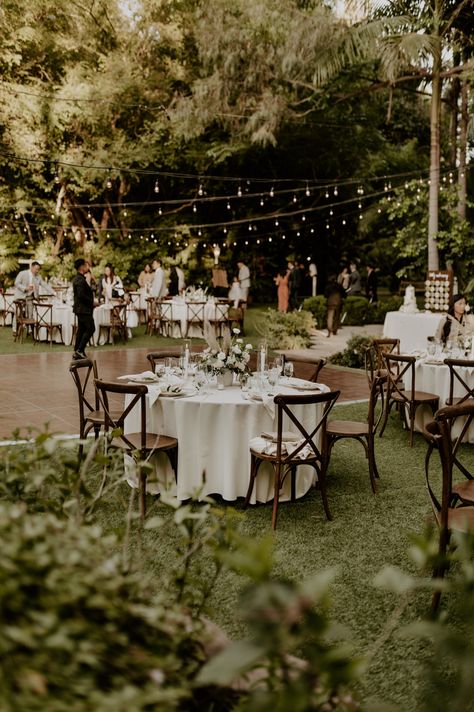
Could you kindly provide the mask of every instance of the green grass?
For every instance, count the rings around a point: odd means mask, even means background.
[[[53,343],[52,347],[44,342],[34,343],[30,337],[24,339],[23,343],[15,342],[12,335],[12,329],[8,327],[0,327],[0,354],[29,354],[45,352],[59,353],[72,351],[72,346]],[[104,351],[120,348],[133,348],[164,349],[177,346],[183,343],[183,339],[172,339],[156,335],[145,334],[145,325],[132,329],[133,338],[124,343],[119,341],[116,345],[111,344],[93,347],[94,350]],[[261,325],[264,321],[267,307],[258,306],[247,309],[245,317],[245,338],[255,346],[260,338]],[[203,339],[193,339],[193,343],[204,343]]]
[[[424,479],[424,458],[426,446],[421,436],[416,434],[414,447],[410,449],[398,418],[394,415],[390,420],[383,438],[377,438],[376,454],[380,475],[377,496],[371,492],[366,460],[361,445],[348,440],[338,443],[334,449],[328,475],[328,495],[334,521],[326,521],[318,492],[313,490],[296,503],[284,503],[280,506],[278,527],[275,536],[275,573],[297,580],[303,580],[325,569],[335,567],[338,574],[332,587],[332,618],[343,626],[354,647],[354,654],[366,657],[366,672],[357,690],[363,700],[375,699],[389,701],[405,712],[415,711],[431,650],[425,642],[399,636],[404,626],[427,615],[431,597],[425,592],[418,592],[396,617],[401,598],[374,587],[374,578],[384,565],[391,564],[412,573],[417,572],[409,557],[410,533],[421,533],[430,510]],[[208,613],[233,638],[247,635],[245,628],[236,615],[239,592],[246,582],[233,573],[225,573],[218,581],[208,601]],[[145,533],[145,568],[150,571],[158,588],[163,573],[170,565],[177,536],[172,527]],[[270,531],[271,503],[249,508],[243,515],[242,532],[256,540]],[[362,419],[366,417],[366,404],[337,406],[337,418]],[[119,526],[124,513],[118,509],[104,513],[103,523],[107,528]],[[159,500],[149,497],[150,515],[170,516]],[[218,507],[243,510],[241,501],[234,504],[216,503]],[[443,607],[449,605],[449,598],[444,596]]]

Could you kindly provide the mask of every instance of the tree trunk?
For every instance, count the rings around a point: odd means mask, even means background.
[[[466,220],[467,185],[466,166],[467,147],[468,125],[469,116],[468,113],[468,87],[466,79],[462,77],[461,82],[461,90],[460,94],[461,98],[459,129],[460,127],[459,142],[459,154],[458,177],[458,193],[457,214],[461,220]]]
[[[441,101],[442,82],[440,74],[441,70],[441,39],[439,35],[439,24],[435,36],[436,44],[433,54],[433,71],[430,128],[430,176],[428,216],[428,270],[439,270],[439,258],[437,240],[439,217],[438,213],[439,209],[440,163],[440,123]]]

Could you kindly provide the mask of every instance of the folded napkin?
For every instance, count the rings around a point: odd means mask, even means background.
[[[261,401],[264,407],[271,417],[274,418],[275,412],[274,395],[267,393],[258,391],[249,391],[247,395],[248,399],[256,401]]]
[[[119,376],[117,380],[125,380],[138,382],[146,384],[151,382],[152,383],[156,383],[158,380],[157,376],[151,371],[147,371],[137,374],[131,374]]]
[[[282,431],[282,442],[293,442],[297,439],[298,435],[293,432],[289,431]],[[272,431],[270,432],[262,432],[260,437],[273,442],[277,441],[277,431]]]
[[[276,455],[277,451],[277,443],[264,437],[258,436],[250,440],[249,445],[251,449],[263,454]],[[282,442],[282,451],[290,454],[298,448],[302,441],[303,440],[295,440],[291,441]],[[307,444],[298,454],[299,458],[304,460],[314,454],[311,448]]]
[[[324,385],[302,379],[292,377],[288,377],[284,383],[287,387],[292,388],[299,390],[318,391],[326,389]]]

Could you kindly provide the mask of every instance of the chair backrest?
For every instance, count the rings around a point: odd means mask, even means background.
[[[365,370],[369,386],[371,388],[375,378],[379,375],[381,369],[378,365],[378,355],[375,348],[373,344],[365,348],[364,357],[364,362]]]
[[[187,322],[193,322],[204,323],[204,311],[206,302],[187,302]]]
[[[51,329],[53,325],[53,303],[40,302],[34,299],[34,312],[37,325],[38,329],[39,328],[43,327]]]
[[[132,450],[137,449],[124,433],[125,418],[130,415],[137,405],[140,409],[140,440],[142,449],[146,448],[146,405],[145,398],[148,391],[146,386],[138,384],[119,384],[95,379],[94,381],[98,395],[100,404],[104,412],[104,429],[106,433],[111,430],[118,431],[114,433],[114,438],[119,440],[128,448]],[[131,396],[129,403],[120,410],[113,403],[113,411],[110,405],[110,394],[116,394],[126,396]]]
[[[468,478],[473,475],[459,462],[458,448],[462,438],[452,439],[452,426],[454,421],[459,418],[465,419],[468,428],[474,417],[474,401],[467,401],[460,405],[447,406],[438,410],[435,415],[435,419],[426,424],[424,431],[424,435],[430,446],[425,459],[425,473],[427,486],[434,513],[440,526],[444,529],[448,529],[448,514],[452,498],[452,480],[453,466],[457,466]],[[441,500],[432,488],[430,480],[430,460],[433,450],[437,450],[441,461],[442,479]]]
[[[155,372],[155,368],[158,363],[169,357],[174,358],[179,358],[181,355],[181,351],[179,348],[174,350],[163,350],[146,353],[146,357],[149,362],[151,366],[152,371]]]
[[[26,320],[35,321],[33,301],[24,299],[19,299],[14,302],[15,308],[15,317],[18,324]]]
[[[385,366],[383,355],[385,353],[400,355],[400,340],[397,338],[390,338],[373,339],[372,342],[376,357],[376,367],[382,370]]]
[[[219,300],[214,303],[213,307],[210,321],[223,322],[227,322],[229,315],[229,310],[231,302],[227,300]]]
[[[292,361],[294,368],[294,377],[301,378],[316,383],[318,380],[318,376],[323,367],[326,365],[326,358],[321,358],[315,361],[299,359],[288,358],[282,353],[283,362],[283,366],[287,360]]]
[[[387,373],[387,399],[395,392],[399,399],[407,403],[413,401],[415,392],[415,370],[416,356],[411,356],[399,355],[393,353],[383,352],[383,357],[386,365]],[[403,377],[409,374],[411,379],[411,388],[404,390]]]
[[[110,315],[110,321],[111,325],[116,327],[125,329],[127,322],[127,304],[123,302],[113,304]]]
[[[171,300],[167,299],[159,299],[156,303],[157,314],[160,320],[163,321],[170,322],[175,321],[173,313],[173,304]]]
[[[94,380],[98,378],[97,364],[94,360],[86,358],[76,360],[71,362],[69,369],[77,389],[79,404],[79,410],[81,426],[81,430],[87,416],[90,412],[99,410],[99,401],[97,392],[94,386],[94,399],[92,400],[87,394],[87,387],[94,384]]]
[[[469,399],[474,398],[474,383],[472,386],[467,383],[468,373],[464,369],[468,368],[470,369],[474,368],[474,360],[456,359],[448,359],[443,360],[448,367],[450,372],[449,401],[452,404],[456,386],[464,392],[459,397],[458,405]]]
[[[330,391],[325,393],[294,395],[276,395],[273,401],[277,407],[277,458],[281,463],[286,464],[297,458],[304,448],[309,447],[312,451],[311,456],[322,465],[326,460],[326,440],[325,433],[327,421],[330,412],[340,394],[340,391]],[[317,417],[315,408],[315,419],[310,431],[299,421],[292,408],[302,405],[322,405],[322,413]],[[286,417],[295,427],[297,431],[296,435],[301,435],[298,447],[291,453],[285,452],[282,442],[283,426]],[[321,446],[316,440],[321,434]]]

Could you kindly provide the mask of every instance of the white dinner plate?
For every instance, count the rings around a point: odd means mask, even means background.
[[[133,383],[136,383],[144,385],[149,384],[155,384],[159,381],[158,377],[153,377],[149,376],[147,377],[138,376],[134,377],[129,377],[128,380],[129,381]]]
[[[194,395],[195,395],[195,391],[183,390],[179,390],[181,391],[164,391],[160,393],[160,397],[171,398],[175,398],[188,397]]]

